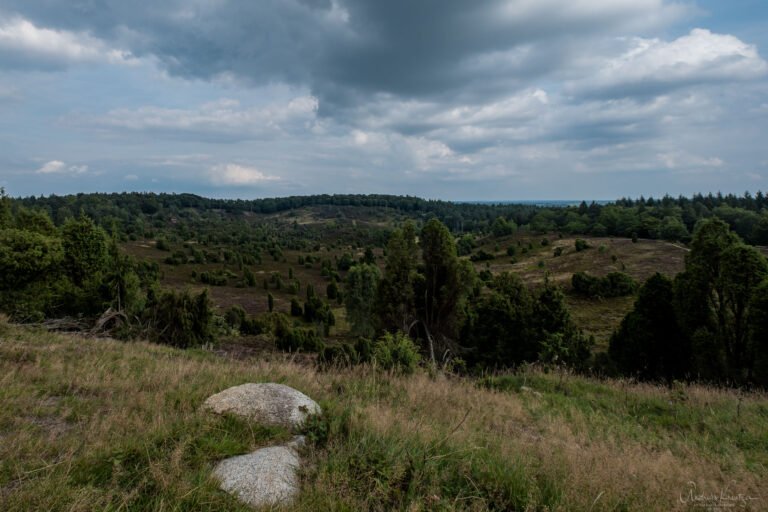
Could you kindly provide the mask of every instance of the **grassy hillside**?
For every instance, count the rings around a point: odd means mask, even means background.
[[[322,275],[319,261],[329,260],[335,270],[337,261],[345,252],[356,258],[362,257],[364,248],[353,245],[346,238],[333,236],[305,251],[285,249],[278,260],[266,255],[261,263],[247,266],[258,280],[256,287],[243,287],[238,284],[244,270],[238,264],[223,262],[196,264],[170,265],[163,262],[171,252],[157,249],[154,240],[133,241],[122,245],[126,252],[141,260],[157,262],[160,267],[162,285],[179,290],[189,288],[196,291],[207,288],[214,303],[221,312],[234,305],[241,305],[249,314],[258,315],[267,311],[267,294],[273,294],[276,311],[289,312],[291,298],[304,299],[306,286],[310,284],[323,299],[329,278]],[[642,239],[635,243],[628,239],[601,237],[583,237],[591,248],[579,252],[575,250],[575,237],[536,236],[522,232],[508,237],[487,236],[478,240],[475,252],[482,251],[493,256],[491,260],[474,263],[478,272],[487,269],[496,274],[507,271],[517,274],[531,287],[539,286],[547,276],[568,291],[572,274],[582,270],[598,277],[616,271],[626,272],[640,284],[657,271],[672,277],[682,270],[686,247],[668,242]],[[567,302],[576,324],[588,334],[596,336],[597,350],[605,349],[612,333],[632,307],[634,297],[590,299],[568,293]],[[304,209],[264,217],[298,221],[305,225],[325,226],[334,221],[323,209]],[[380,218],[365,209],[349,209],[347,216],[359,215],[356,222],[367,227],[393,225],[391,219]],[[193,276],[204,272],[228,272],[231,277],[224,286],[211,286],[203,284]],[[285,283],[279,290],[270,282],[266,290],[262,284],[274,273],[279,273]],[[341,321],[332,331],[332,338],[343,337],[347,334]],[[383,266],[382,248],[374,250],[379,265]],[[318,261],[299,264],[300,258],[310,256]],[[290,283],[300,282],[298,293],[291,292]],[[171,250],[185,250],[181,243],[173,243]],[[207,249],[213,251],[237,248],[222,246]],[[337,319],[343,315],[343,309],[335,305]],[[509,246],[515,247],[515,256],[506,255]],[[555,249],[562,251],[555,257]]]
[[[768,504],[764,484],[768,477],[768,396],[696,386],[667,388],[616,381],[601,382],[570,375],[529,370],[518,375],[494,377],[478,382],[420,373],[407,377],[384,374],[369,367],[321,372],[278,355],[265,355],[258,359],[229,360],[209,352],[176,350],[140,342],[129,343],[54,334],[0,324],[0,510],[240,510],[236,501],[219,491],[208,475],[215,461],[288,438],[287,431],[255,427],[231,418],[215,418],[198,410],[207,395],[244,382],[276,381],[292,385],[321,402],[328,414],[312,424],[309,434],[315,442],[303,454],[309,464],[303,474],[303,493],[295,510],[686,510],[700,510],[690,498],[741,497],[746,510],[764,510]]]

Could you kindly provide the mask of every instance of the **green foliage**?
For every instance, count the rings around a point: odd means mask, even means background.
[[[621,325],[611,338],[610,342],[609,353],[622,373],[650,380],[665,379],[669,382],[686,376],[690,369],[691,348],[689,340],[680,329],[675,312],[673,282],[657,272],[642,286],[632,311],[623,319]]]
[[[481,249],[476,253],[471,255],[470,260],[476,262],[489,261],[495,259],[495,256]]]
[[[637,283],[627,274],[620,272],[612,272],[601,278],[589,275],[583,271],[573,274],[571,283],[574,291],[579,294],[592,298],[604,298],[619,297],[633,294],[637,289]]]
[[[347,313],[347,318],[350,322],[353,334],[364,336],[371,336],[376,332],[374,323],[376,318],[375,303],[380,276],[380,272],[375,265],[367,264],[359,264],[352,267],[347,274],[345,288],[345,305]]]
[[[158,238],[156,241],[155,247],[159,250],[164,251],[171,251],[171,248],[167,241],[163,238]]]
[[[283,313],[278,313],[273,315],[275,342],[276,348],[283,351],[290,352],[302,351],[305,352],[318,352],[322,351],[324,344],[314,329],[292,327],[288,318]]]
[[[11,209],[11,199],[7,196],[4,188],[0,186],[0,229],[5,229],[11,227],[13,221]]]
[[[270,293],[268,293],[268,298],[267,296],[268,302],[268,310],[270,313],[273,312],[274,306],[274,298],[272,294]]]
[[[207,289],[194,296],[188,291],[177,292],[168,290],[162,292],[148,304],[149,324],[151,328],[150,337],[153,341],[167,344],[181,348],[186,348],[200,346],[214,341],[213,328],[213,314]]]
[[[681,315],[680,322],[685,332],[691,337],[697,359],[694,371],[708,378],[725,378],[739,382],[748,379],[752,363],[749,352],[749,323],[751,303],[755,292],[768,274],[768,264],[763,256],[753,248],[745,245],[730,230],[726,223],[718,219],[710,219],[697,225],[691,245],[691,250],[686,259],[686,270],[676,278],[677,308]]]
[[[474,236],[470,234],[465,234],[460,237],[457,242],[457,254],[460,256],[464,256],[469,255],[476,246]]]
[[[302,307],[300,303],[297,298],[293,298],[291,299],[290,308],[290,315],[294,317],[299,317],[303,315],[303,311]]]
[[[62,226],[62,246],[64,250],[64,269],[67,274],[77,286],[82,286],[86,280],[97,279],[106,266],[107,260],[107,236],[103,229],[97,226],[91,219],[81,215],[78,219],[70,219]]]
[[[15,229],[2,229],[0,233],[0,290],[19,289],[32,282],[49,278],[56,272],[64,259],[64,251],[60,240],[37,233]]]
[[[364,253],[363,257],[361,258],[360,263],[371,265],[374,265],[376,259],[373,251],[371,247],[366,247]]]
[[[752,371],[755,382],[764,387],[768,387],[768,279],[765,279],[754,291],[750,307],[749,318],[750,333],[749,338],[748,356],[754,363]]]
[[[372,360],[380,367],[384,369],[407,374],[413,373],[417,366],[420,359],[418,348],[415,344],[408,336],[401,332],[394,333],[386,333],[374,343],[373,349]]]
[[[471,364],[488,367],[516,365],[524,361],[533,361],[537,359],[539,348],[530,324],[533,312],[534,299],[517,274],[505,272],[492,279],[490,283],[491,292],[482,297],[475,307],[470,309],[470,316],[462,337],[471,350],[467,357]]]
[[[156,282],[157,276],[140,267],[131,257],[121,253],[116,240],[110,242],[108,249],[108,262],[104,272],[104,276],[101,286],[101,295],[106,302],[110,302],[110,306],[117,311],[123,312],[130,316],[140,316],[146,306],[146,297],[144,290]]]
[[[547,281],[537,294],[531,293],[517,275],[505,272],[495,277],[490,284],[491,292],[482,297],[475,307],[469,309],[469,321],[464,329],[464,338],[470,350],[466,357],[469,363],[481,367],[513,367],[523,363],[540,361],[555,364],[563,364],[576,368],[583,368],[590,356],[591,342],[575,327],[565,306],[563,293]]]
[[[16,226],[18,229],[37,233],[47,236],[55,236],[58,234],[55,226],[46,212],[39,210],[31,210],[20,206],[16,214]]]
[[[339,292],[338,285],[334,279],[326,286],[326,295],[329,300],[335,300],[338,296]]]
[[[547,280],[537,295],[533,310],[533,326],[536,332],[536,336],[544,345],[539,357],[547,362],[561,364],[578,369],[585,369],[589,358],[594,340],[586,337],[574,324],[565,303],[565,299],[561,289],[557,287]],[[546,354],[546,358],[541,357]]]
[[[245,267],[243,276],[245,284],[249,287],[255,287],[257,283],[256,280],[255,274],[253,272],[249,267]]]
[[[434,346],[429,349],[436,354],[442,354],[452,347],[453,342],[458,339],[458,334],[464,319],[463,304],[472,288],[475,279],[473,267],[464,260],[458,259],[454,240],[446,226],[436,219],[432,219],[423,226],[420,239],[424,269],[423,279],[415,282],[415,296],[424,298],[416,302],[416,310],[419,319],[427,331],[426,336]]]
[[[350,269],[354,265],[355,261],[351,254],[347,253],[344,253],[337,263],[337,269],[340,271],[346,271]]]
[[[491,226],[491,231],[495,237],[500,237],[510,235],[516,231],[517,227],[514,221],[510,222],[506,218],[499,216],[493,222]]]
[[[234,305],[228,309],[225,313],[224,318],[228,326],[235,330],[239,330],[241,326],[245,321],[247,316],[245,310],[239,305]]]
[[[227,275],[224,271],[220,270],[215,270],[210,272],[208,271],[201,272],[199,275],[199,279],[201,283],[213,286],[227,286]]]
[[[672,241],[680,241],[689,239],[690,235],[687,228],[680,218],[670,216],[664,218],[659,229],[659,237],[665,240]]]
[[[580,252],[585,250],[591,247],[585,240],[581,239],[576,239],[575,244],[574,243],[576,252]]]
[[[416,230],[413,223],[407,222],[402,229],[395,230],[390,237],[387,247],[386,264],[384,274],[379,284],[376,303],[376,308],[381,326],[388,331],[407,330],[415,317],[415,293],[414,288],[417,276],[418,247],[416,241]]]
[[[342,344],[329,347],[327,346],[323,347],[318,356],[318,364],[320,368],[339,367],[348,367],[361,363],[360,358],[354,346],[348,343],[342,343]]]

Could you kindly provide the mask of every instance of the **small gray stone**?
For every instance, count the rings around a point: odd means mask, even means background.
[[[229,413],[252,420],[267,426],[279,426],[294,429],[299,429],[309,415],[321,413],[321,409],[315,401],[302,393],[288,386],[274,383],[265,383],[259,384],[250,383],[229,388],[208,398],[204,403],[204,407],[218,414]]]
[[[242,502],[255,507],[282,505],[288,504],[294,500],[299,492],[299,480],[297,472],[300,462],[295,446],[300,446],[304,439],[295,438],[289,445],[262,448],[250,454],[239,456],[224,460],[217,465],[213,474],[220,482],[220,488],[238,497]]]

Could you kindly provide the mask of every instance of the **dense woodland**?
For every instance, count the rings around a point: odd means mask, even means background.
[[[386,367],[413,369],[418,360],[457,372],[476,373],[533,363],[607,375],[625,375],[647,380],[698,380],[736,385],[768,385],[768,262],[755,246],[768,243],[768,200],[760,191],[754,196],[706,196],[629,200],[562,207],[505,204],[489,205],[428,201],[412,197],[328,195],[246,201],[207,199],[187,194],[86,194],[14,199],[0,196],[0,309],[16,321],[65,328],[90,329],[125,338],[144,338],[183,347],[211,344],[222,337],[253,336],[269,340],[277,349],[317,353],[318,365],[349,365],[373,360]],[[619,270],[601,276],[575,272],[567,292],[591,300],[634,296],[634,304],[603,350],[574,323],[562,286],[546,278],[534,286],[512,271],[492,272],[486,261],[502,256],[513,262],[528,251],[549,251],[550,238],[572,235],[667,240],[688,248],[683,271],[674,276],[657,273],[641,284]],[[215,305],[208,290],[225,285],[266,298],[263,312],[235,302]],[[573,252],[597,250],[577,238]],[[562,254],[563,246],[554,249],[554,258]]]

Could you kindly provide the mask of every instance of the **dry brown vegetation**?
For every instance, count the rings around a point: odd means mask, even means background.
[[[679,244],[656,240],[639,239],[635,244],[629,239],[601,237],[578,237],[586,241],[591,247],[583,251],[575,251],[576,237],[568,237],[516,235],[480,245],[480,249],[495,255],[492,261],[476,263],[477,270],[487,268],[495,274],[506,271],[517,274],[530,286],[539,286],[547,278],[562,286],[568,292],[571,288],[571,279],[574,273],[585,272],[595,276],[603,276],[611,272],[624,272],[641,284],[656,271],[671,277],[683,270],[685,253],[689,250]],[[567,303],[576,324],[586,333],[595,337],[597,350],[606,349],[611,335],[631,308],[634,301],[634,297],[622,297],[602,299],[587,299],[568,293]],[[506,249],[509,245],[516,247],[516,254],[513,258],[506,255]],[[563,251],[560,256],[553,255],[557,247]],[[548,245],[541,245],[544,238],[548,241]]]
[[[199,410],[208,395],[243,382],[275,381],[290,384],[320,401],[326,410],[327,442],[315,445],[304,454],[310,462],[297,510],[483,510],[491,508],[530,510],[696,510],[688,501],[691,481],[699,494],[749,497],[744,510],[765,510],[764,483],[768,477],[768,407],[765,395],[698,386],[663,387],[620,381],[597,381],[563,373],[529,369],[515,375],[491,377],[479,382],[421,372],[409,377],[387,374],[367,366],[322,372],[278,354],[262,354],[260,359],[235,360],[200,351],[181,351],[141,342],[129,343],[37,332],[0,323],[0,510],[237,510],[240,506],[209,480],[210,468],[219,459],[284,439],[289,433],[245,425],[232,419],[210,417]]]

